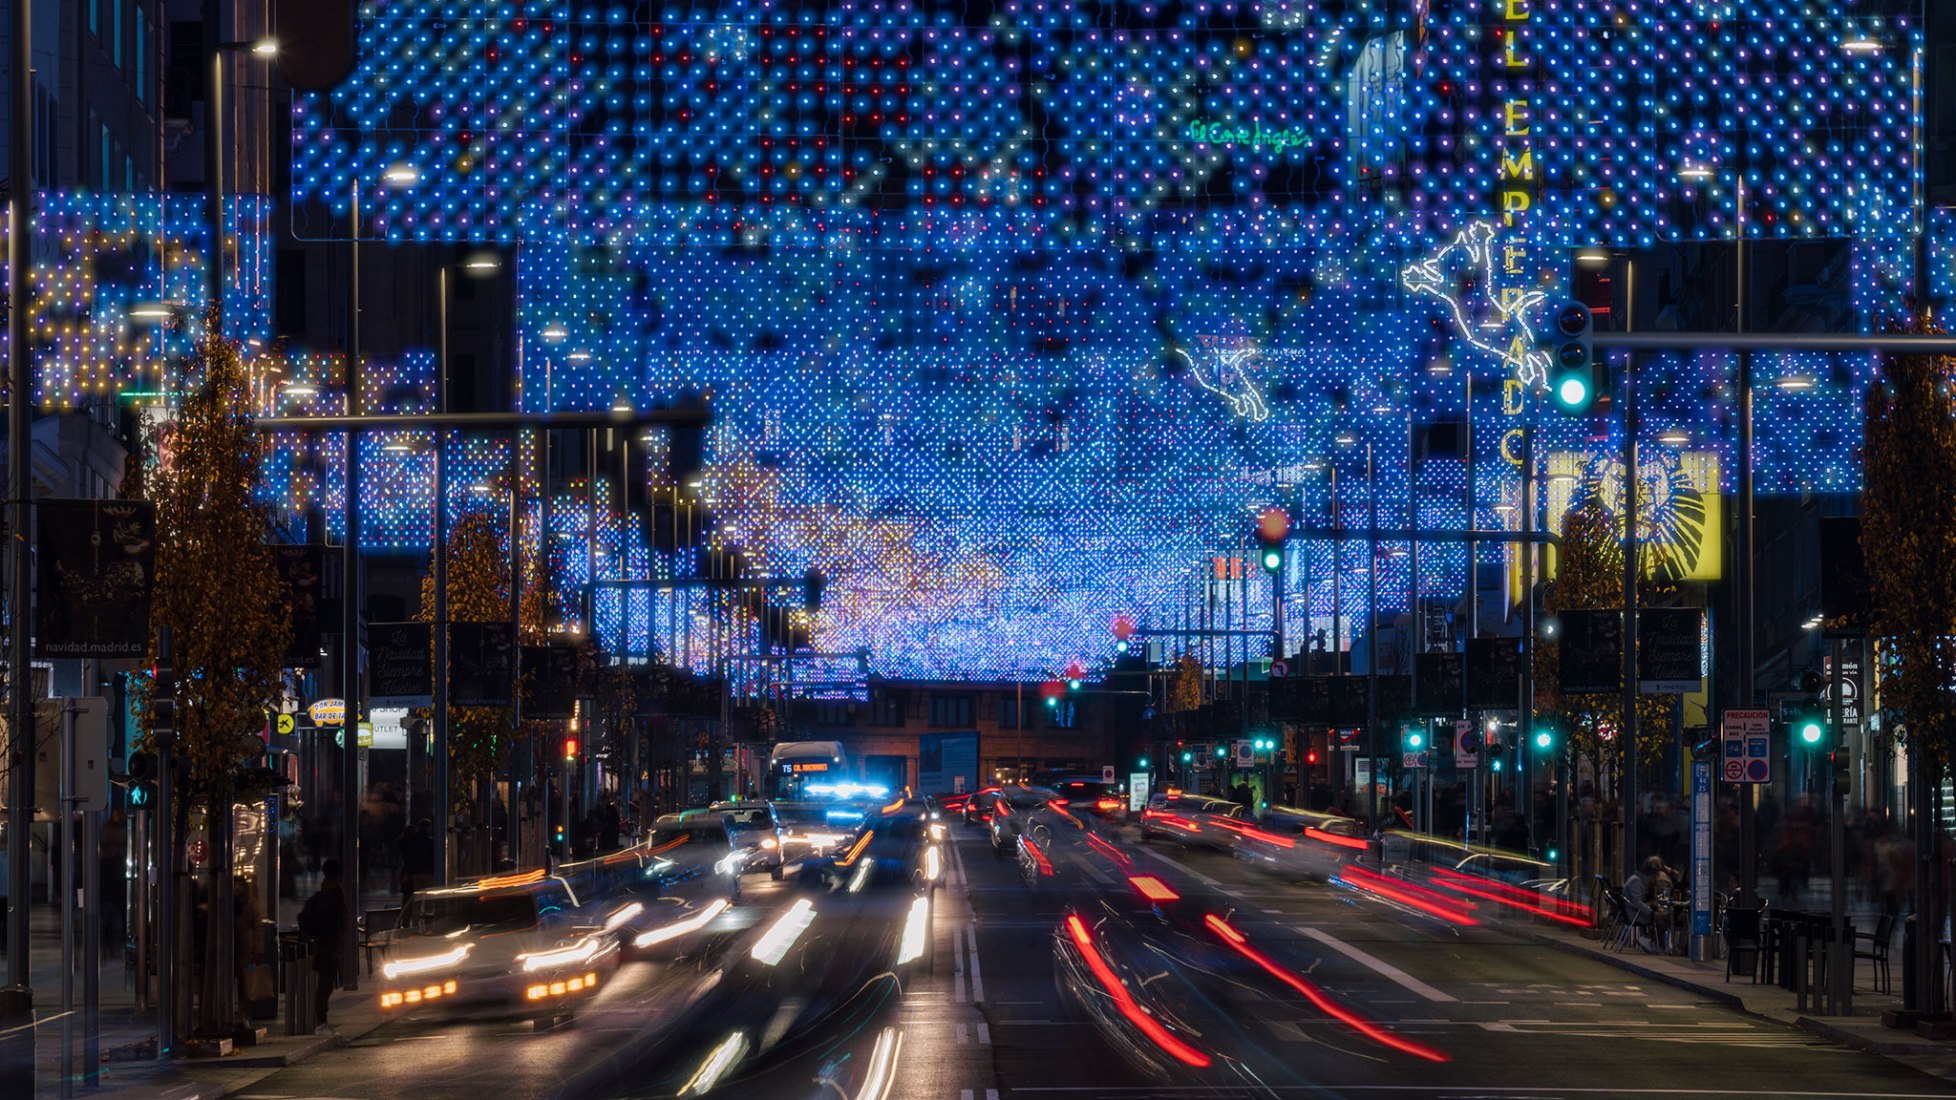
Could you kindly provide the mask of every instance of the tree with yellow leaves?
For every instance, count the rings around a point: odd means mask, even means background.
[[[173,833],[180,850],[171,857],[179,867],[193,811],[207,822],[210,855],[206,867],[212,914],[205,982],[197,1022],[206,1033],[227,1029],[233,1024],[231,906],[231,807],[238,796],[239,765],[264,751],[257,733],[281,692],[281,665],[289,634],[285,592],[266,541],[270,518],[259,502],[264,442],[252,423],[249,380],[236,345],[207,331],[187,365],[182,401],[173,422],[159,436],[157,462],[130,483],[156,505],[156,573],[151,614],[153,663],[157,628],[172,631],[176,677],[175,756],[182,766]],[[139,701],[148,729],[149,700]]]
[[[471,508],[458,517],[447,539],[448,620],[452,623],[508,622],[510,610],[508,551],[501,526],[487,508]],[[487,781],[510,743],[513,730],[511,709],[502,707],[450,706],[449,731],[451,804],[458,812],[473,807],[478,786]],[[432,571],[422,579],[421,619],[432,622],[434,615],[434,585]]]
[[[1956,588],[1956,478],[1956,358],[1921,354],[1888,356],[1881,380],[1866,395],[1862,543],[1872,591],[1875,633],[1880,642],[1880,701],[1889,725],[1908,748],[1918,856],[1915,911],[1919,928],[1942,928],[1948,907],[1946,863],[1935,854],[1949,839],[1938,831],[1937,795],[1956,755]],[[1929,1013],[1941,1011],[1942,983],[1933,951],[1922,950],[1914,983]],[[1935,325],[1912,325],[1915,334],[1942,334]]]

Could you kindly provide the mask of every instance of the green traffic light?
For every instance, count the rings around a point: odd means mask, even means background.
[[[1588,407],[1593,398],[1589,379],[1579,372],[1571,372],[1556,381],[1553,392],[1557,403],[1567,410],[1579,411]]]
[[[1795,729],[1795,735],[1806,746],[1816,746],[1822,743],[1826,735],[1826,728],[1823,722],[1815,718],[1804,718],[1797,723]]]
[[[1422,749],[1424,742],[1424,737],[1422,733],[1415,731],[1408,731],[1405,736],[1405,741],[1407,748],[1414,750]]]
[[[1215,749],[1215,755],[1219,758],[1225,758],[1228,754],[1227,746],[1218,745]]]
[[[1535,743],[1537,748],[1541,750],[1547,750],[1553,747],[1554,740],[1553,733],[1547,730],[1539,731],[1535,734]]]
[[[1193,758],[1192,752],[1184,752],[1181,758],[1183,763],[1191,763]]]
[[[1138,759],[1138,767],[1145,769],[1149,767],[1149,758],[1144,756]]]
[[[1262,564],[1265,571],[1276,572],[1282,569],[1283,563],[1283,553],[1281,549],[1273,547],[1264,549],[1262,557]]]

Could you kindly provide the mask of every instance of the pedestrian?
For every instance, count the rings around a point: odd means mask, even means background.
[[[322,865],[322,882],[318,891],[307,901],[298,918],[299,928],[311,941],[313,969],[315,973],[314,1007],[317,1026],[327,1025],[330,996],[338,981],[344,949],[344,939],[349,917],[346,897],[341,884],[342,865],[340,859],[328,857]]]
[[[432,880],[434,869],[434,839],[432,833],[432,820],[423,817],[399,839],[401,905],[405,911],[415,892]]]

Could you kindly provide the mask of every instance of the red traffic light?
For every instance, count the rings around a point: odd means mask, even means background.
[[[1266,543],[1279,543],[1286,539],[1290,530],[1290,520],[1286,511],[1281,507],[1271,506],[1262,510],[1258,517],[1257,524],[1258,537]]]
[[[1136,625],[1131,617],[1123,613],[1115,615],[1111,623],[1112,630],[1117,640],[1124,641],[1128,639],[1136,629]]]

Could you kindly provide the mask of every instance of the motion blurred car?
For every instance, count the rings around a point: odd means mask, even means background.
[[[663,830],[632,846],[594,859],[558,865],[555,874],[569,885],[592,921],[616,937],[627,957],[661,944],[675,944],[704,929],[738,897],[738,878],[722,865],[730,849],[714,843],[709,831]],[[693,843],[698,835],[705,843]]]
[[[966,824],[974,826],[987,826],[992,814],[996,811],[1002,791],[1000,787],[987,787],[973,793],[967,800],[963,808],[963,817]]]
[[[1106,821],[1115,822],[1125,821],[1127,801],[1119,785],[1107,782],[1097,777],[1069,777],[1059,780],[1052,788],[1059,799],[1064,800],[1065,805],[1076,813],[1089,814]]]
[[[1372,848],[1360,822],[1341,816],[1278,806],[1270,808],[1259,825],[1243,822],[1218,822],[1214,823],[1232,834],[1232,851],[1238,859],[1265,867],[1276,874],[1321,881],[1334,877],[1342,866],[1360,860]]]
[[[1055,797],[1051,789],[1023,786],[1008,786],[1003,788],[993,808],[988,826],[988,833],[995,858],[1001,860],[1018,855],[1018,838],[1028,825],[1032,813],[1047,805]]]
[[[546,1021],[572,1017],[614,970],[619,958],[619,941],[599,923],[593,923],[567,882],[538,870],[525,874],[490,877],[460,886],[415,893],[388,942],[380,969],[379,1005],[386,1014],[513,1015]]]
[[[1229,826],[1247,822],[1248,814],[1241,805],[1224,800],[1185,794],[1159,794],[1151,797],[1141,816],[1141,839],[1145,842],[1162,838],[1186,846],[1230,850],[1239,831]],[[1219,820],[1231,825],[1218,824]]]
[[[772,804],[781,838],[784,862],[792,863],[811,856],[822,857],[839,847],[846,847],[859,833],[864,817],[861,808],[853,803],[840,803],[832,801],[777,801]]]
[[[708,813],[718,812],[727,816],[733,827],[735,848],[743,854],[743,871],[766,871],[777,882],[783,878],[785,862],[783,839],[772,805],[766,801],[746,800],[717,802],[708,807]]]

